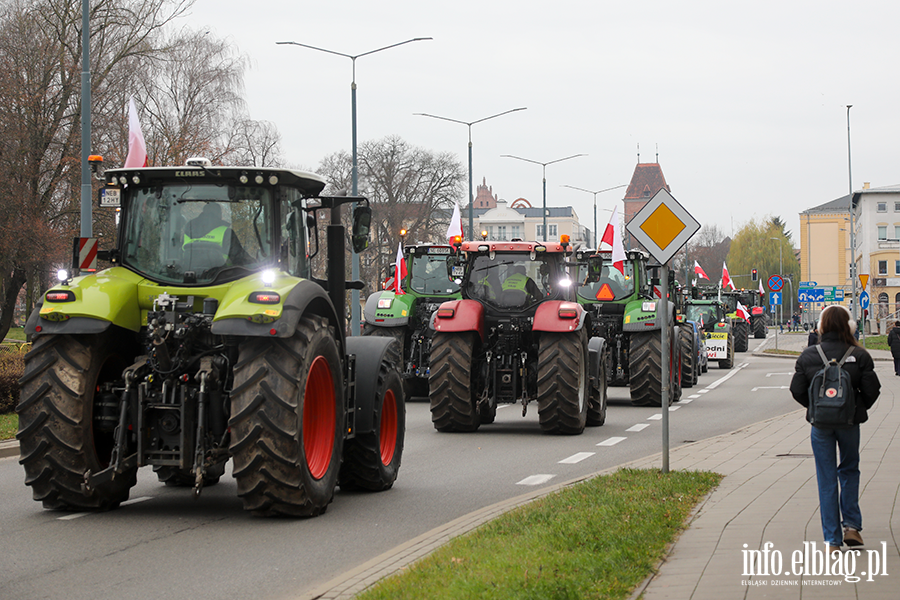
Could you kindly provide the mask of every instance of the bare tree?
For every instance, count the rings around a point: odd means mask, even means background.
[[[694,277],[694,261],[698,262],[710,278],[712,284],[716,284],[721,276],[721,266],[726,260],[731,244],[731,239],[725,236],[719,229],[717,225],[704,225],[686,245],[685,250],[679,253],[673,261],[676,276],[682,284],[689,284]],[[687,272],[687,281],[684,280]]]

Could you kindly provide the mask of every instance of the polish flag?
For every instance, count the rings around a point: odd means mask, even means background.
[[[750,314],[748,310],[737,300],[737,312],[740,317],[747,321],[751,320],[750,319]]]
[[[609,244],[612,248],[612,258],[613,266],[617,269],[624,275],[624,261],[626,257],[622,240],[617,210],[619,206],[615,205],[609,222],[602,237],[601,242]]]
[[[727,265],[723,261],[723,267],[722,280],[721,287],[724,289],[728,285],[732,290],[736,290],[735,286],[731,280],[727,269]]]
[[[709,281],[709,278],[705,272],[696,260],[695,259],[695,263],[694,270],[695,274]]]
[[[401,286],[401,282],[407,277],[407,268],[402,249],[402,242],[398,244],[398,251],[396,257],[394,280],[394,290],[397,295],[401,295],[405,294]]]
[[[763,280],[759,279],[759,291],[760,297],[764,297],[765,295],[764,287],[763,286],[762,281]]]
[[[130,97],[128,110],[129,130],[128,153],[124,164],[124,168],[146,167],[148,164],[148,159],[145,142],[141,129],[136,108],[133,97]]]
[[[454,208],[447,232],[447,236],[451,245],[452,245],[457,237],[458,237],[461,242],[463,235],[461,221],[461,216],[458,204],[454,200]]]

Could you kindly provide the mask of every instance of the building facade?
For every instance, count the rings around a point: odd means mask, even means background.
[[[859,274],[869,274],[867,290],[870,296],[869,318],[877,319],[880,330],[885,332],[887,324],[900,319],[900,185],[872,188],[865,184],[862,190],[854,192],[852,197],[855,225],[855,258]]]
[[[624,197],[624,224],[629,223],[632,219],[653,197],[661,189],[672,192],[665,179],[659,163],[638,163],[636,166]],[[624,241],[625,249],[643,248],[626,230]]]
[[[815,281],[820,286],[835,286],[844,288],[849,293],[852,283],[850,279],[850,264],[852,260],[850,249],[849,225],[851,196],[847,195],[812,208],[800,213],[800,245],[799,258],[802,281]]]

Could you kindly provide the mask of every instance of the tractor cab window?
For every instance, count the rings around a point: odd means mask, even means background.
[[[623,262],[624,274],[613,265],[611,260],[605,259],[591,258],[588,266],[587,273],[577,291],[579,297],[590,300],[613,301],[630,297],[634,292],[635,279],[633,269],[633,264],[630,260]]]
[[[309,237],[307,227],[307,214],[304,210],[306,200],[302,196],[298,190],[291,188],[283,188],[282,193],[281,220],[281,244],[280,259],[283,269],[295,277],[310,278],[309,245]]]
[[[702,323],[703,327],[707,327],[718,321],[717,307],[709,305],[687,305],[685,313],[687,320]]]
[[[524,308],[549,297],[555,297],[560,286],[561,275],[555,255],[538,254],[533,261],[528,254],[498,254],[492,259],[486,254],[477,256],[471,267],[467,283],[467,297],[480,300],[500,308]]]
[[[267,263],[274,262],[272,248],[272,204],[270,190],[260,187],[201,184],[171,184],[138,189],[132,193],[124,227],[123,263],[153,280],[172,283],[209,284],[220,278],[233,279],[241,277]]]
[[[412,263],[410,269],[411,274],[410,285],[413,290],[425,295],[440,294],[452,294],[459,291],[459,285],[451,278],[448,263],[449,254],[423,254],[417,255],[413,254],[409,256]]]

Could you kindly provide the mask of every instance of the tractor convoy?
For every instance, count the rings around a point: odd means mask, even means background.
[[[340,220],[343,204],[357,201],[350,240],[358,253],[366,247],[371,212],[364,198],[320,196],[326,182],[317,175],[275,168],[213,166],[201,158],[187,166],[106,170],[104,197],[119,198],[121,212],[116,247],[101,253],[114,266],[96,273],[72,278],[64,272],[27,321],[33,347],[27,355],[18,411],[21,458],[34,498],[50,509],[111,510],[127,499],[139,467],[150,465],[164,483],[192,488],[194,496],[220,479],[230,458],[244,508],[257,515],[315,516],[326,510],[336,487],[377,491],[391,488],[400,466],[405,434],[405,399],[399,374],[390,357],[391,339],[345,336],[345,290],[362,284],[345,281],[345,229]],[[318,211],[328,211],[326,280],[312,280],[309,260],[319,252]]]
[[[109,510],[127,500],[141,466],[150,466],[163,484],[191,488],[194,499],[223,476],[229,460],[245,510],[260,516],[314,516],[326,511],[337,487],[378,492],[391,488],[397,477],[405,442],[407,398],[428,398],[433,426],[438,432],[471,432],[493,423],[501,405],[536,406],[539,426],[544,433],[576,435],[607,420],[607,386],[627,386],[634,406],[661,406],[664,387],[670,403],[680,400],[682,387],[694,386],[710,360],[731,369],[735,351],[745,351],[750,327],[759,338],[755,311],[749,323],[732,315],[738,300],[752,309],[760,300],[725,292],[723,301],[694,292],[687,298],[674,286],[660,290],[659,269],[642,250],[628,251],[624,262],[614,263],[610,252],[573,248],[565,235],[559,242],[491,241],[406,245],[407,276],[365,300],[363,336],[346,335],[346,290],[364,288],[362,281],[346,281],[343,205],[354,202],[350,240],[355,252],[365,250],[372,213],[365,198],[322,195],[326,182],[315,174],[276,168],[212,166],[206,159],[192,159],[187,166],[110,169],[105,172],[101,198],[121,210],[115,247],[98,253],[112,267],[72,277],[64,270],[25,324],[32,343],[21,382],[18,435],[27,484],[46,509]],[[325,279],[313,278],[313,259],[321,253]],[[668,348],[661,341],[665,314]]]

